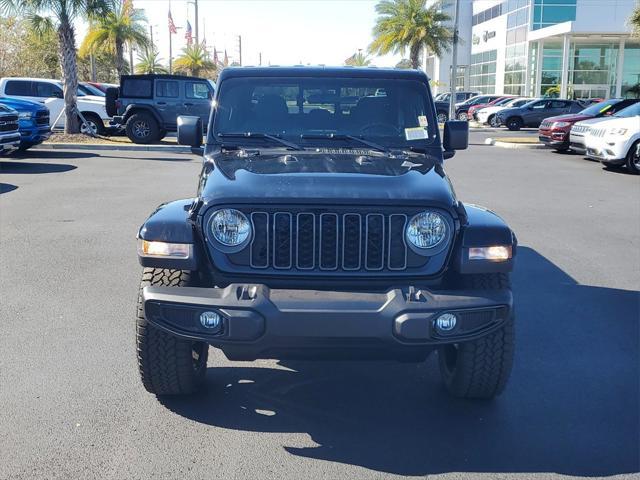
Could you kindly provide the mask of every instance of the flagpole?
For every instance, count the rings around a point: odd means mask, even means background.
[[[172,34],[170,30],[169,33],[169,74],[172,74]]]

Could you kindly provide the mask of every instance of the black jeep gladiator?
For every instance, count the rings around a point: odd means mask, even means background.
[[[514,351],[514,316],[509,274],[514,265],[517,238],[501,218],[489,210],[458,201],[442,162],[468,145],[468,122],[446,121],[441,141],[427,76],[418,71],[357,68],[226,68],[220,75],[204,148],[201,119],[195,115],[178,118],[178,141],[205,153],[196,197],[163,204],[145,221],[138,233],[138,254],[143,270],[137,314],[137,348],[139,368],[144,388],[157,395],[186,394],[196,391],[203,382],[210,345],[222,350],[229,359],[394,359],[404,361],[423,361],[431,351],[438,351],[440,369],[448,392],[457,397],[488,398],[501,393],[509,377]]]

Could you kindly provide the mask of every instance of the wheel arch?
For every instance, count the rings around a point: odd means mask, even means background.
[[[139,263],[145,267],[163,268],[189,270],[197,270],[199,254],[199,245],[196,241],[195,226],[190,217],[191,208],[194,203],[194,198],[186,198],[162,204],[144,221],[137,234],[138,241],[145,240],[151,242],[159,242],[191,245],[191,255],[187,258],[164,258],[143,256],[138,252]]]
[[[515,259],[517,247],[517,239],[515,234],[501,217],[491,210],[475,205],[465,204],[464,209],[466,213],[466,221],[462,226],[457,242],[456,255],[454,259],[454,270],[462,274],[493,273],[504,273],[511,272],[515,265]],[[487,260],[470,259],[469,252],[472,247],[490,247],[493,246],[511,246],[512,256],[509,260],[499,262]]]
[[[159,128],[162,128],[163,124],[162,120],[160,116],[153,107],[149,106],[141,105],[128,105],[122,118],[125,124],[131,116],[138,113],[147,113],[151,114],[158,124]]]

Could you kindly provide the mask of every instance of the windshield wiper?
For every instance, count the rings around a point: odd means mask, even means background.
[[[236,133],[218,133],[217,136],[223,138],[247,138],[266,139],[271,141],[282,145],[294,150],[304,150],[304,148],[292,142],[283,139],[276,136],[264,133],[246,132],[240,132]]]
[[[339,140],[347,140],[361,144],[369,147],[375,150],[387,153],[389,150],[382,145],[357,137],[349,135],[343,134],[301,134],[299,138],[306,139],[316,139]]]

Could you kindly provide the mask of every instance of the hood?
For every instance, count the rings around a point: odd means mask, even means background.
[[[589,115],[577,114],[566,114],[562,115],[546,118],[545,123],[558,122],[562,121],[565,122],[574,123],[583,120],[589,119],[594,117]]]
[[[591,125],[599,123],[606,121],[611,120],[611,117],[592,117],[584,120],[580,120],[577,124],[584,125]]]
[[[0,100],[0,104],[2,104],[20,112],[25,111],[36,111],[44,108],[40,103],[32,101],[19,99],[8,97],[2,97]]]
[[[266,154],[244,150],[228,153],[207,153],[202,173],[199,194],[205,204],[243,203],[326,204],[385,204],[392,203],[432,205],[447,209],[452,208],[456,202],[451,185],[442,168],[441,162],[436,155],[383,154],[379,152],[331,149],[320,149],[312,152],[293,152],[271,150]]]

